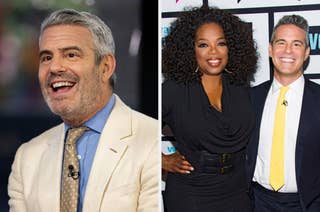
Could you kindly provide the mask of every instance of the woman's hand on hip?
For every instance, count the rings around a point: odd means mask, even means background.
[[[166,155],[162,154],[162,169],[166,170],[166,171],[174,173],[187,174],[194,170],[194,169],[191,164],[187,161],[185,157],[178,152],[175,152],[175,153],[168,155]]]

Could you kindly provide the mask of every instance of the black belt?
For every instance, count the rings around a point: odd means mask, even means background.
[[[187,160],[190,162],[195,169],[194,171],[206,173],[211,174],[217,174],[222,175],[230,173],[241,163],[244,164],[245,156],[245,152],[246,151],[242,150],[234,153],[210,153],[207,151],[200,151],[194,152],[187,154],[186,155]]]

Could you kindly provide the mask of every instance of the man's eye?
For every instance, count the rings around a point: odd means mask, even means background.
[[[295,43],[294,46],[299,47],[303,45],[300,43]]]
[[[43,55],[40,59],[40,62],[44,62],[48,61],[52,59],[52,57],[48,55],[44,56]]]
[[[68,53],[68,55],[67,56],[71,58],[78,56],[74,53]]]
[[[78,55],[80,54],[73,52],[68,52],[70,53],[66,53],[65,57],[70,59],[74,59],[80,56]]]

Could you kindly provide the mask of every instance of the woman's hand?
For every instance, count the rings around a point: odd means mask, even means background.
[[[162,154],[162,169],[166,170],[166,171],[174,173],[187,174],[188,174],[195,169],[191,166],[191,165],[185,158],[184,156],[177,152],[174,153],[169,155],[166,155]]]

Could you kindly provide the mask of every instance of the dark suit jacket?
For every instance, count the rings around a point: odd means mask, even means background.
[[[296,178],[298,189],[298,191],[301,201],[308,210],[309,211],[320,211],[320,133],[320,87],[319,85],[308,80],[305,80],[305,84],[301,112],[297,138],[295,157]],[[252,106],[256,116],[256,126],[248,146],[247,170],[248,176],[248,182],[250,186],[254,173],[258,149],[260,125],[264,106],[267,95],[272,82],[268,81],[251,89],[250,94],[251,96]]]

